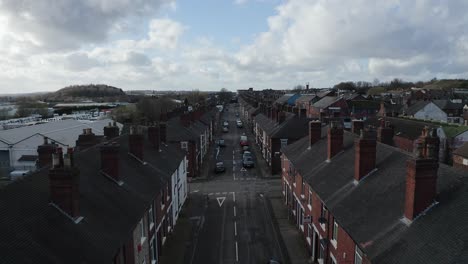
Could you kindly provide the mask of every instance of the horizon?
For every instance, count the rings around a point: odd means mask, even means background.
[[[443,2],[432,0],[423,2],[403,1],[376,1],[362,0],[358,4],[345,1],[269,0],[240,0],[224,1],[208,0],[195,4],[186,0],[163,0],[117,1],[105,0],[69,1],[53,6],[50,1],[7,0],[0,3],[0,50],[3,55],[0,61],[0,94],[52,92],[71,85],[101,83],[120,88],[125,91],[144,90],[176,91],[183,90],[218,91],[222,88],[234,91],[251,87],[257,90],[269,89],[280,90],[292,89],[296,85],[310,83],[311,87],[330,87],[342,81],[372,81],[376,79],[385,82],[397,78],[409,81],[462,78],[467,76],[468,3],[460,1]]]

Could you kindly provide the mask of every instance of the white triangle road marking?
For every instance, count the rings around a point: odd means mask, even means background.
[[[218,197],[216,198],[220,207],[222,206],[223,202],[224,202],[226,197]]]

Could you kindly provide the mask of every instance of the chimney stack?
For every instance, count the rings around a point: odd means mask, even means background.
[[[155,125],[153,125],[148,127],[148,138],[150,143],[155,149],[159,150],[160,148],[160,130],[159,126]]]
[[[186,112],[184,113],[180,116],[180,120],[181,124],[185,127],[189,127],[190,126],[191,118],[191,114],[190,112]]]
[[[101,171],[116,181],[120,181],[119,170],[119,160],[118,156],[119,152],[119,145],[114,142],[110,144],[107,144],[107,143],[100,147],[101,161]]]
[[[131,127],[130,129],[129,142],[129,152],[142,161],[143,161],[143,150],[144,138],[140,130],[141,130],[140,127]]]
[[[435,147],[431,144],[424,146],[422,140],[418,140],[418,144],[416,157],[411,158],[407,162],[406,191],[405,202],[405,208],[404,215],[409,220],[413,220],[420,214],[434,203],[437,192],[437,183],[438,169],[439,165],[437,159],[435,158],[436,154],[434,149]]]
[[[168,144],[167,143],[167,123],[163,122],[162,121],[159,125],[160,139],[160,143]]]
[[[280,111],[278,114],[278,124],[282,124],[286,119],[286,113],[284,111]]]
[[[390,127],[390,123],[382,118],[380,126],[378,129],[378,136],[377,134],[378,141],[384,144],[391,145],[393,145],[393,141],[394,131],[392,127]]]
[[[374,130],[365,130],[361,129],[360,133],[360,137],[355,139],[355,170],[354,177],[356,181],[360,181],[364,177],[374,170],[376,165],[376,136]]]
[[[318,121],[310,121],[309,124],[309,148],[314,144],[321,139],[322,122],[321,124],[321,122],[317,120]]]
[[[97,144],[98,142],[97,138],[94,133],[93,133],[91,128],[85,128],[84,130],[83,128],[83,133],[80,135],[79,136],[77,141],[76,142],[76,146],[80,148],[88,148]]]
[[[56,206],[71,217],[75,219],[79,217],[79,171],[74,167],[73,160],[73,149],[69,148],[64,158],[61,148],[58,148],[53,158],[53,167],[49,172],[50,201]]]
[[[38,168],[41,168],[52,164],[52,156],[58,146],[52,142],[49,143],[47,137],[44,137],[44,142],[43,144],[38,146],[37,153],[38,151],[38,157],[37,164]]]
[[[115,121],[113,124],[110,121],[108,125],[109,126],[104,127],[104,135],[108,141],[109,140],[111,139],[119,136],[119,129]]]
[[[266,112],[267,110],[267,116],[270,120],[272,117],[272,108],[269,106],[268,105]]]
[[[327,159],[330,160],[337,154],[343,150],[343,129],[342,125],[338,122],[334,121],[332,121],[328,130],[328,152]]]
[[[433,158],[437,160],[438,161],[439,160],[439,156],[440,140],[437,134],[437,128],[430,129],[426,125],[423,129],[422,134],[420,137],[420,139],[423,145],[424,153],[423,153],[425,157],[431,156],[432,155],[429,151],[428,145],[432,145],[434,153]]]
[[[352,133],[359,135],[360,135],[362,129],[363,130],[364,128],[364,121],[362,120],[358,120],[354,119],[356,120],[352,120]]]

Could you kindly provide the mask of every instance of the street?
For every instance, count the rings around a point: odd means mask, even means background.
[[[226,119],[229,123],[229,132],[220,134],[215,139],[224,138],[226,146],[219,149],[217,159],[224,162],[226,172],[215,174],[214,170],[216,160],[212,159],[204,165],[209,167],[209,181],[191,183],[189,197],[191,205],[188,215],[194,227],[191,244],[184,259],[186,263],[256,263],[268,263],[272,259],[283,263],[287,262],[281,248],[281,238],[272,218],[271,207],[268,203],[268,195],[281,192],[280,180],[264,178],[259,167],[258,159],[262,157],[253,157],[255,167],[244,169],[242,165],[242,151],[240,145],[240,136],[244,134],[248,136],[250,148],[254,147],[253,137],[249,136],[246,127],[240,128],[236,127],[236,114],[239,109],[229,104],[229,111],[223,113],[221,123]]]

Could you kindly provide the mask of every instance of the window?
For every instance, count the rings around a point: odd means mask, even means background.
[[[355,257],[354,264],[362,264],[362,252],[359,247],[356,246],[355,249]]]
[[[287,146],[288,142],[288,139],[280,139],[281,143],[281,148],[279,149],[281,149]]]
[[[330,263],[332,264],[336,264],[336,260],[335,259],[332,254],[331,256],[330,254]]]
[[[335,240],[334,245],[336,249],[336,245],[338,233],[338,225],[336,221],[334,219],[333,228],[332,235],[332,239],[334,242]]]
[[[148,212],[148,222],[150,226],[151,229],[152,226],[150,225],[154,225],[154,204],[152,203]]]
[[[324,259],[325,251],[324,247],[321,243],[319,250],[318,258],[319,260],[323,260]]]
[[[312,192],[309,191],[308,200],[308,204],[310,208],[311,211],[312,209],[311,210],[312,206]]]
[[[140,223],[141,236],[142,238],[147,236],[146,235],[145,229],[143,219],[141,219],[139,225]]]
[[[181,144],[181,149],[183,149],[187,151],[188,149],[188,142],[186,141],[182,141]]]
[[[163,189],[161,195],[161,206],[163,209],[165,204],[165,200],[166,194],[165,189]]]
[[[155,239],[153,238],[150,243],[150,251],[151,261],[158,263],[157,262],[157,249],[155,241]]]
[[[321,217],[326,218],[327,214],[327,210],[328,211],[324,204],[325,203],[322,203],[321,212]]]
[[[303,195],[304,195],[305,187],[304,179],[302,178],[301,193]]]

